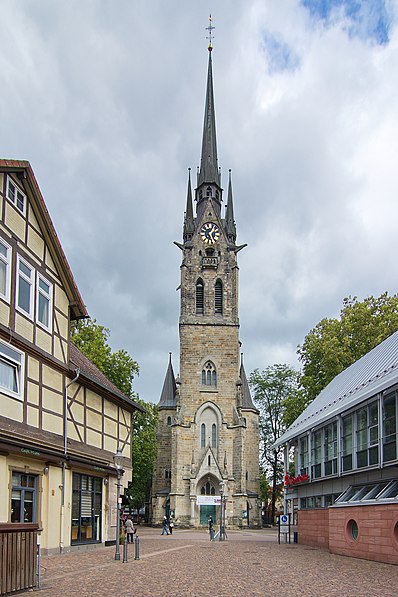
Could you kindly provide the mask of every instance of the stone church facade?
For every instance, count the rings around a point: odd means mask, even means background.
[[[179,324],[180,342],[180,374],[176,378],[170,358],[159,403],[158,454],[153,477],[151,512],[152,524],[159,524],[165,516],[172,515],[179,526],[198,527],[206,524],[210,515],[219,522],[221,513],[220,496],[224,496],[225,522],[227,527],[255,527],[260,526],[259,491],[259,442],[258,411],[253,405],[240,351],[238,305],[238,252],[247,245],[238,245],[233,205],[231,173],[229,177],[225,216],[222,216],[223,192],[218,164],[214,105],[211,44],[210,44],[201,161],[193,196],[189,174],[182,243],[175,243],[182,252],[181,275],[181,307]]]

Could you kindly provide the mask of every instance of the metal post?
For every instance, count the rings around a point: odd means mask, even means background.
[[[139,554],[139,538],[140,537],[136,536],[135,541],[135,560],[139,560],[140,559]]]
[[[116,536],[116,541],[115,560],[120,560],[120,492],[121,482],[120,484],[121,476],[120,470],[118,467],[117,472],[117,513]]]
[[[220,526],[219,541],[222,541],[223,531],[223,483],[220,483]]]
[[[40,544],[37,544],[37,589],[40,590],[41,574],[41,557]]]
[[[125,532],[124,536],[123,547],[123,563],[127,563],[128,561],[128,557],[127,540],[127,535]]]

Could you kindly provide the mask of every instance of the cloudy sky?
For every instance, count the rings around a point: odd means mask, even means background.
[[[30,160],[90,316],[111,329],[111,348],[126,348],[142,368],[134,386],[144,400],[158,402],[170,351],[178,373],[179,269],[181,254],[172,241],[181,241],[188,167],[195,172],[200,156],[207,63],[206,28],[210,11],[214,20],[213,64],[219,158],[225,188],[229,167],[232,171],[238,242],[249,246],[239,254],[241,338],[247,372],[276,363],[298,364],[295,351],[307,332],[324,316],[337,316],[346,295],[367,296],[398,292],[398,205],[398,0],[213,0],[209,3],[197,0],[0,0],[0,157]]]

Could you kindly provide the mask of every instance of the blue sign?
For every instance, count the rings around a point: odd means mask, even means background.
[[[281,523],[283,524],[287,524],[288,522],[288,516],[286,515],[281,515]]]

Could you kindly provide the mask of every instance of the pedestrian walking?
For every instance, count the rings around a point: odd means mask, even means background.
[[[171,535],[173,532],[174,524],[173,519],[174,518],[170,517],[169,522],[169,531]]]
[[[162,528],[162,533],[160,534],[164,535],[165,533],[169,536],[168,525],[167,517],[165,516],[163,517]]]
[[[210,541],[213,541],[214,539],[214,534],[213,521],[211,515],[208,520],[208,524],[210,537]]]
[[[127,537],[127,543],[134,543],[134,538],[135,528],[131,516],[128,516],[128,517],[125,522],[125,530]]]

